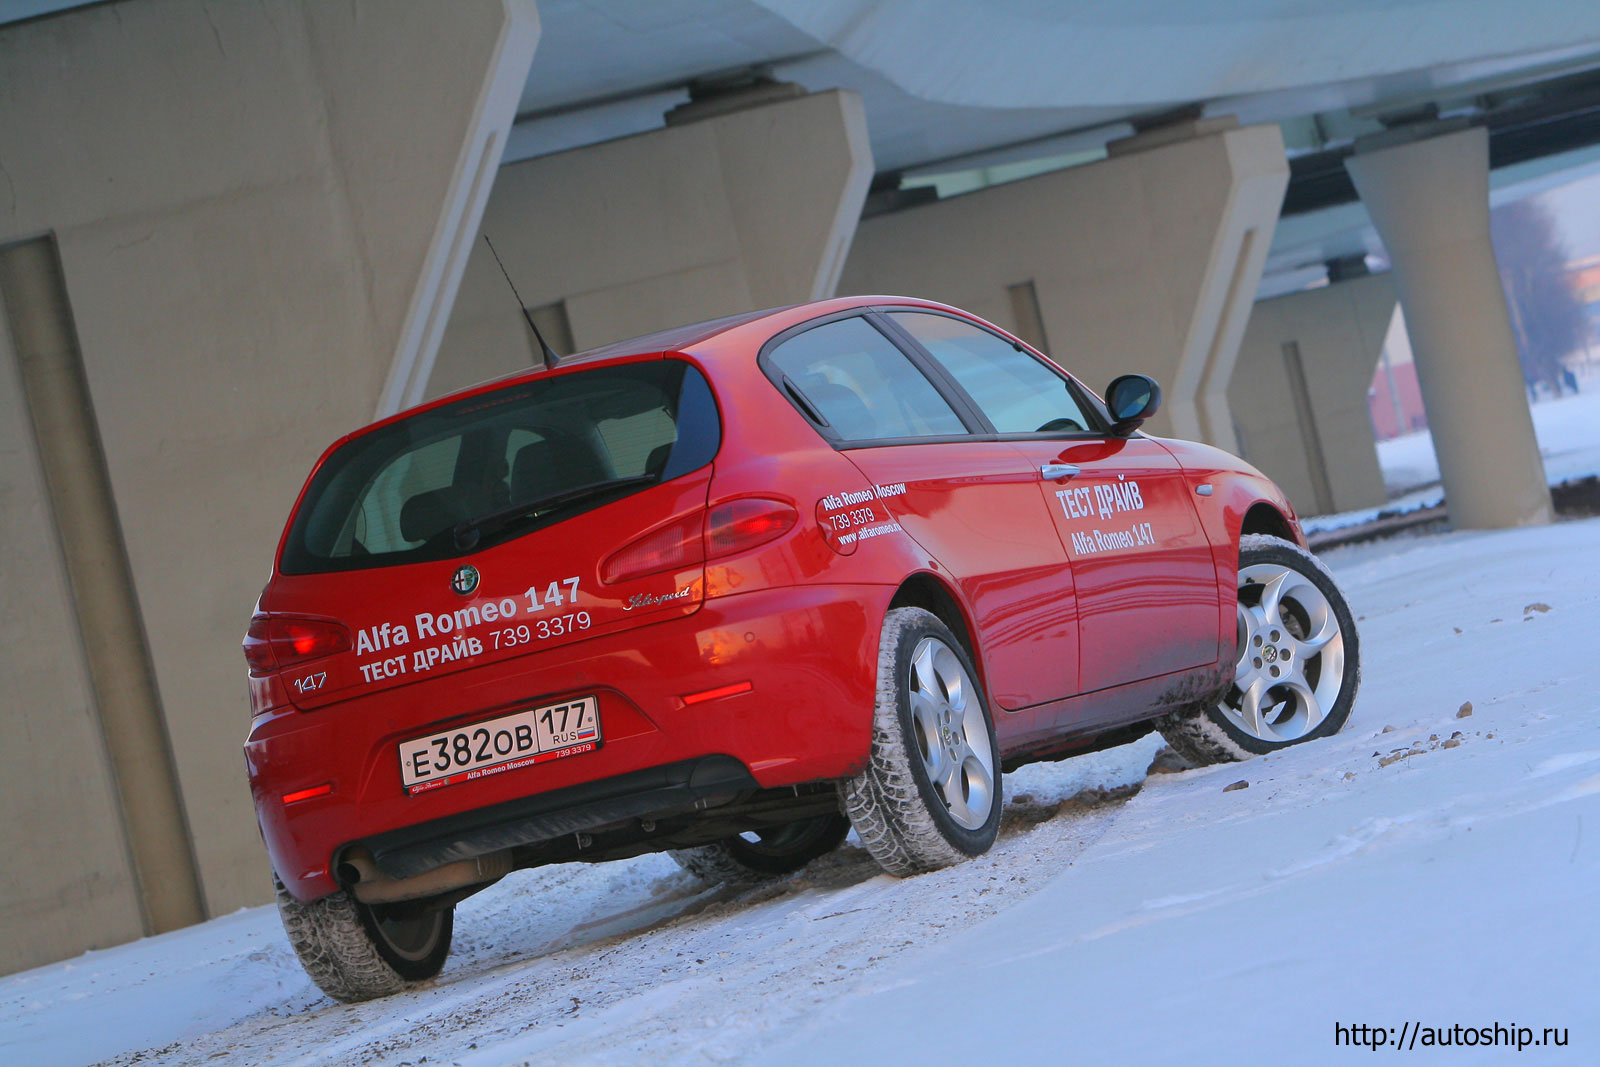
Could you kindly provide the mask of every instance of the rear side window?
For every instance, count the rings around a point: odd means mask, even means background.
[[[843,441],[856,441],[966,434],[967,430],[960,418],[924,375],[884,335],[862,318],[854,317],[829,322],[796,335],[775,348],[769,356],[771,364],[798,390]]]
[[[895,311],[888,316],[914,337],[970,396],[998,433],[1083,432],[1093,426],[1062,377],[1035,358],[992,333],[947,315]]]
[[[571,373],[514,386],[418,414],[356,438],[331,455],[316,474],[292,522],[280,564],[280,571],[294,575],[443,559],[513,537],[705,466],[720,445],[720,421],[710,389],[700,372],[682,360],[657,360]],[[457,528],[493,517],[476,540],[461,538]],[[542,502],[574,495],[578,496],[543,509]]]

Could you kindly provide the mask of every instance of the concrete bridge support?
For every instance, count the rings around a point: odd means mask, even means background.
[[[873,165],[860,98],[847,90],[804,95],[798,87],[769,85],[750,93],[750,107],[735,98],[710,98],[697,118],[692,110],[672,114],[663,129],[509,165],[499,172],[482,225],[519,293],[558,352],[566,353],[669,327],[758,308],[808,301],[833,295],[871,180]],[[481,238],[476,244],[427,389],[430,396],[539,363],[537,347],[506,281]]]
[[[0,725],[11,763],[0,784],[0,973],[16,970],[268,900],[270,885],[239,758],[248,719],[239,642],[290,503],[316,456],[332,440],[406,394],[437,343],[539,38],[533,0],[421,0],[396,6],[300,0],[100,4],[0,28],[0,523],[8,559],[0,571]]]
[[[1459,528],[1499,528],[1551,522],[1551,501],[1523,386],[1507,306],[1490,239],[1488,205],[1488,136],[1482,127],[1433,135],[1403,127],[1373,137],[1346,164],[1388,252],[1405,317],[1452,522]]]
[[[1238,433],[1240,454],[1281,485],[1300,515],[1312,515],[1378,506],[1388,500],[1373,437],[1367,394],[1396,305],[1395,289],[1390,275],[1370,275],[1255,303],[1227,394]]]
[[[1108,159],[867,219],[860,225],[841,284],[841,292],[916,294],[963,306],[1037,344],[1097,391],[1120,373],[1140,371],[1158,378],[1166,393],[1165,411],[1149,425],[1153,432],[1208,441],[1230,450],[1237,448],[1226,392],[1289,175],[1277,126],[1238,127],[1232,119],[1211,119],[1160,128],[1110,146]]]

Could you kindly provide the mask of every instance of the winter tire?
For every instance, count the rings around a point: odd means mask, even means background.
[[[283,926],[304,969],[322,991],[337,1001],[352,1003],[392,994],[438,974],[449,951],[453,930],[453,908],[421,901],[387,905],[365,905],[343,890],[309,903],[298,902],[274,875],[277,902]]]
[[[1159,728],[1172,748],[1198,766],[1240,760],[1339,732],[1348,720],[1360,681],[1358,634],[1348,606],[1328,570],[1309,552],[1286,540],[1263,535],[1241,536],[1237,613],[1237,658],[1234,679],[1221,701],[1168,716]]]
[[[669,855],[688,872],[709,883],[737,883],[770,880],[799,869],[812,860],[836,849],[848,833],[851,825],[841,814],[830,814],[737,835],[705,846],[670,851]]]
[[[1002,787],[994,725],[968,657],[953,634],[936,616],[920,608],[901,608],[888,612],[881,633],[870,759],[863,773],[846,781],[841,790],[844,809],[866,849],[887,873],[906,876],[945,867],[985,852],[996,840],[1002,808]]]

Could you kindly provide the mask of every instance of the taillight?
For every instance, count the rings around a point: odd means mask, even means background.
[[[701,511],[646,534],[613,553],[604,562],[601,569],[601,579],[609,584],[664,571],[681,569],[704,561],[705,555],[702,533],[705,514]]]
[[[744,551],[782,536],[798,523],[798,512],[793,506],[783,501],[764,498],[741,498],[711,508],[706,528],[706,549],[708,557],[714,558]]]
[[[340,623],[313,618],[290,616],[257,616],[252,619],[243,644],[243,651],[251,673],[260,675],[347,650],[351,647],[349,630]]]
[[[678,520],[650,532],[619,549],[605,560],[601,568],[602,581],[611,584],[660,572],[680,569],[715,558],[744,551],[780,537],[795,527],[799,518],[797,510],[787,502],[766,498],[740,498]]]

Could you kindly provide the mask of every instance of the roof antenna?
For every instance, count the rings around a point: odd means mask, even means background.
[[[484,233],[484,240],[512,291],[525,318],[540,346],[544,362],[547,367],[557,366],[560,358],[543,337],[528,308],[523,302],[501,260],[493,246],[487,233]]]

